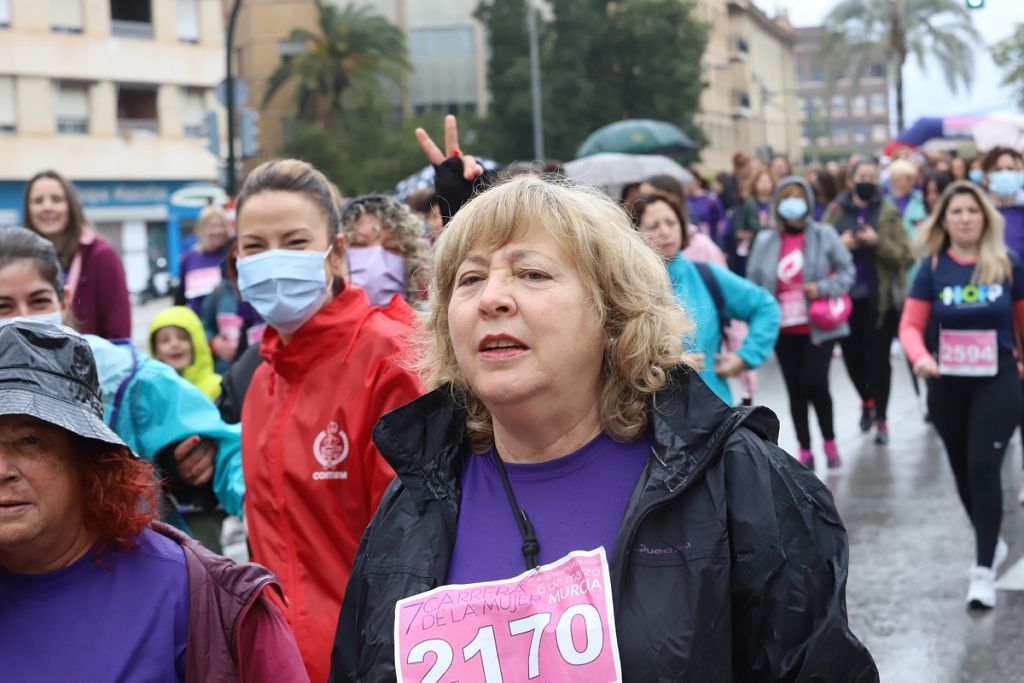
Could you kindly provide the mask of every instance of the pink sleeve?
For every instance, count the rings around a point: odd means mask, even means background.
[[[924,333],[931,315],[932,307],[930,303],[920,299],[908,298],[905,303],[899,326],[899,339],[912,365],[916,365],[919,360],[929,354],[924,339]]]
[[[260,595],[244,618],[240,629],[238,653],[240,683],[309,683],[309,678],[302,660],[294,635],[278,608],[264,595]]]

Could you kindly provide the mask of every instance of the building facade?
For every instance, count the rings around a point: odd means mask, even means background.
[[[830,87],[826,66],[820,55],[820,47],[826,29],[819,27],[797,28],[796,67],[799,116],[801,128],[800,142],[805,160],[817,160],[839,156],[848,156],[853,152],[879,154],[889,139],[889,83],[886,66],[883,60],[868,64],[856,85],[847,73]]]
[[[702,71],[707,87],[702,95],[699,121],[710,143],[702,152],[704,167],[710,170],[730,170],[732,155],[738,151],[767,158],[774,154],[784,154],[794,160],[800,151],[795,77],[795,53],[796,35],[785,14],[769,17],[750,0],[697,0],[694,17],[712,26],[702,64]]]
[[[400,98],[404,113],[444,113],[464,111],[486,115],[488,106],[486,71],[487,46],[484,28],[473,16],[479,0],[356,0],[355,4],[366,7],[401,28],[407,37],[407,46],[413,71]],[[290,43],[287,38],[296,27],[316,31],[316,8],[313,0],[245,0],[239,15],[234,42],[239,75],[248,85],[250,106],[261,107],[259,132],[260,153],[245,163],[250,167],[280,150],[287,138],[289,122],[294,111],[291,88],[285,86],[265,107],[261,106],[267,82],[282,61],[301,53],[303,46]],[[347,5],[350,0],[331,0],[337,7]],[[223,0],[225,13],[234,0]]]
[[[219,176],[219,160],[209,151],[204,116],[217,109],[213,90],[224,75],[222,0],[0,0],[0,169],[0,226],[23,224],[21,209],[25,182],[40,169],[56,169],[75,183],[89,223],[123,255],[131,292],[145,288],[151,264],[163,256],[176,266],[175,252],[183,238],[172,200],[185,187],[215,182]]]

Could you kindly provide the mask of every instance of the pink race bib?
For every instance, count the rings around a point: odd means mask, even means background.
[[[791,290],[778,293],[778,299],[781,313],[780,324],[780,328],[788,328],[809,323],[807,300],[802,290]]]
[[[211,266],[213,267],[201,268],[186,272],[184,280],[185,298],[190,300],[196,298],[208,295],[214,290],[221,281],[221,271],[219,266]]]
[[[939,373],[944,376],[987,377],[996,376],[998,369],[998,356],[997,333],[993,330],[978,331],[941,329],[939,341]]]
[[[240,338],[241,330],[243,323],[243,318],[239,315],[231,313],[218,313],[216,317],[218,325],[219,334],[230,343],[237,346]]]
[[[513,683],[530,680],[599,683],[617,683],[622,681],[614,619],[608,565],[604,548],[588,552],[576,551],[557,561],[507,580],[441,587],[397,602],[395,610],[395,661],[398,683],[435,683],[455,681],[493,683]]]
[[[250,346],[256,345],[260,343],[265,333],[266,327],[266,323],[260,323],[250,327],[247,333],[247,344]]]

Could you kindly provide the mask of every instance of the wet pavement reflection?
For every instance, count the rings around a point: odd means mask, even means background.
[[[997,607],[989,612],[970,612],[965,605],[968,569],[973,560],[974,537],[956,493],[954,482],[937,433],[924,421],[903,359],[894,359],[892,399],[889,414],[890,445],[875,445],[872,433],[862,434],[857,426],[861,406],[840,358],[833,361],[831,375],[837,438],[844,467],[834,472],[825,471],[820,434],[812,416],[813,449],[818,460],[818,471],[834,493],[849,534],[851,563],[848,590],[848,610],[852,630],[867,644],[878,664],[882,681],[897,683],[945,683],[949,682],[1000,683],[1024,680],[1024,592],[1000,590]],[[1024,554],[1024,534],[1017,494],[1021,471],[1021,441],[1016,434],[1008,448],[1003,471],[1004,507],[1003,534],[1011,551],[1001,573],[1014,566]],[[756,401],[773,409],[782,420],[781,445],[792,453],[797,447],[781,377],[773,358],[762,370]]]

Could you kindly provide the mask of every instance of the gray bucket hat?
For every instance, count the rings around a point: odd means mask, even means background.
[[[91,349],[86,339],[70,329],[24,318],[18,318],[0,323],[0,415],[27,415],[65,429],[79,436],[123,447],[128,447],[103,421],[103,410],[96,367]]]

